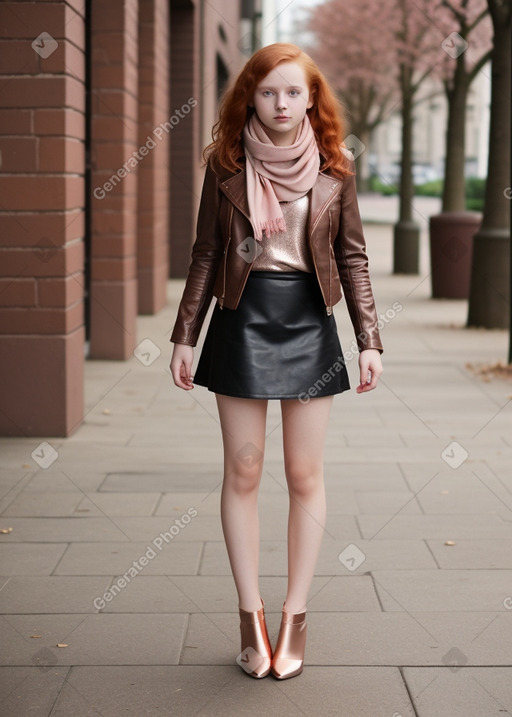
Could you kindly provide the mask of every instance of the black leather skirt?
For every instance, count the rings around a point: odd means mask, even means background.
[[[233,310],[215,304],[193,380],[194,384],[205,386],[212,392],[242,398],[277,399],[299,399],[306,403],[312,398],[340,393],[350,388],[334,315],[327,315],[316,274],[297,271],[251,271],[237,308]]]

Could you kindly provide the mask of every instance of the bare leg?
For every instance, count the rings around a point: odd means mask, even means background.
[[[325,492],[323,472],[323,452],[326,432],[333,396],[310,399],[306,405],[297,400],[283,400],[281,404],[283,423],[283,439],[285,470],[290,499],[288,527],[288,589],[285,604],[287,612],[300,613],[306,609],[308,595],[323,537],[326,514]]]
[[[259,610],[261,606],[258,575],[259,563],[259,540],[258,491],[262,473],[265,439],[267,400],[237,398],[216,394],[224,447],[224,477],[221,495],[221,520],[229,558],[239,600],[239,608],[249,612]]]

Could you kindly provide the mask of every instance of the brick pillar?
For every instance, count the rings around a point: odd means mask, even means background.
[[[199,190],[197,184],[197,178],[205,173],[200,170],[202,162],[198,148],[199,124],[199,44],[199,34],[198,9],[191,3],[176,3],[171,3],[171,112],[174,124],[171,134],[171,190],[170,194],[171,214],[171,230],[172,246],[170,260],[170,277],[186,277],[190,261],[190,254],[195,229]]]
[[[0,375],[3,381],[0,396],[0,433],[4,435],[47,436],[67,436],[81,423],[83,411],[84,320],[83,293],[84,173],[85,169],[84,128],[85,91],[83,2],[77,0],[57,1],[49,3],[4,2],[0,4],[0,158]]]
[[[169,213],[169,139],[171,126],[165,124],[169,119],[169,65],[170,61],[169,12],[169,0],[140,0],[139,5],[139,146],[147,146],[150,151],[138,167],[138,304],[139,314],[154,314],[166,304],[166,283],[168,271]]]
[[[92,36],[91,105],[92,109],[91,144],[92,235],[91,240],[90,327],[90,358],[125,359],[131,354],[135,345],[135,328],[137,312],[136,240],[137,218],[137,170],[144,157],[139,151],[138,138],[138,74],[137,70],[138,22],[138,0],[92,0]]]

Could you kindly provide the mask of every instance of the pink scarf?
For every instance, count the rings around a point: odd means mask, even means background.
[[[270,139],[256,113],[254,113],[244,127],[243,134],[246,159],[246,188],[251,220],[256,240],[262,240],[263,230],[268,238],[270,234],[286,231],[286,226],[280,206],[278,201],[292,201],[303,196],[311,189],[317,178],[320,165],[320,156],[313,129],[306,114],[298,128],[294,144],[287,146],[276,146]]]

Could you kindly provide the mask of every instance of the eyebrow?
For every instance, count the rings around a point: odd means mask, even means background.
[[[261,89],[272,89],[270,90],[279,89],[272,86],[266,85],[259,85],[258,87]],[[290,85],[285,89],[305,89],[300,85]]]

